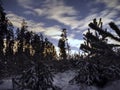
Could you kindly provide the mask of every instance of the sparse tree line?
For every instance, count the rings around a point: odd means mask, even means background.
[[[47,88],[51,88],[54,90],[57,88],[57,87],[52,84],[53,78],[51,71],[48,66],[49,64],[48,62],[48,65],[44,65],[46,64],[42,62],[48,60],[56,60],[57,58],[55,47],[50,41],[41,34],[38,34],[28,30],[26,21],[24,19],[21,23],[21,28],[17,28],[17,30],[16,30],[10,21],[6,16],[6,12],[5,14],[4,10],[0,4],[0,79],[2,79],[8,77],[14,77],[12,78],[13,84],[13,89],[16,90],[23,90],[27,88],[27,89],[34,90],[47,90]]]
[[[17,30],[14,30],[14,28],[11,22],[6,18],[5,19],[5,23],[3,23],[7,25],[1,25],[1,43],[2,41],[1,46],[2,44],[1,49],[1,55],[11,56],[14,55],[22,53],[24,53],[34,57],[36,55],[40,56],[41,59],[46,58],[46,57],[51,55],[52,56],[55,58],[56,57],[56,53],[54,45],[49,41],[48,40],[46,37],[45,40],[42,34],[37,34],[31,31],[28,31],[27,28],[27,24],[24,19],[23,22],[21,24],[21,29],[17,28]]]
[[[21,23],[21,28],[17,28],[17,30],[16,31],[14,27],[8,18],[7,19],[6,14],[3,9],[1,5],[0,10],[0,56],[1,64],[6,67],[6,65],[17,66],[22,68],[26,62],[27,65],[27,61],[29,62],[30,57],[31,59],[34,58],[36,60],[52,60],[56,59],[57,55],[56,53],[55,46],[46,38],[41,34],[37,34],[33,32],[28,30],[27,28],[27,24],[24,19]],[[26,57],[26,61],[24,60]],[[1,68],[3,68],[2,66]]]
[[[58,58],[56,53],[55,46],[46,38],[41,34],[38,34],[28,30],[28,27],[26,22],[24,19],[21,23],[21,28],[17,28],[17,30],[16,31],[11,21],[6,17],[6,12],[5,14],[4,10],[0,4],[0,74],[0,79],[8,77],[15,77],[12,79],[13,83],[13,89],[18,90],[23,90],[27,88],[31,89],[32,90],[47,90],[47,88],[51,88],[54,90],[57,88],[57,87],[52,84],[53,79],[53,75],[52,74],[49,66],[49,62],[47,64],[47,65],[43,62],[49,61],[50,61],[54,62],[55,60],[55,64],[58,64],[56,60]],[[66,53],[65,43],[63,40],[63,48],[60,50],[62,51],[60,56],[62,60],[67,58]],[[52,69],[55,68],[52,64]],[[60,44],[59,46],[61,47]],[[60,68],[62,67],[57,67]],[[65,50],[62,50],[63,49]]]
[[[89,25],[90,28],[88,29],[87,33],[83,35],[84,43],[80,45],[80,49],[82,50],[84,54],[82,55],[75,54],[74,56],[70,55],[70,47],[67,41],[68,41],[66,33],[66,29],[63,29],[60,40],[58,42],[58,46],[60,49],[60,53],[59,57],[60,61],[57,61],[57,57],[58,57],[56,53],[55,46],[46,38],[41,34],[37,34],[27,29],[27,24],[24,19],[21,24],[21,28],[17,28],[17,30],[15,30],[13,25],[12,24],[9,19],[7,19],[5,12],[1,5],[0,6],[0,74],[1,72],[0,77],[8,77],[12,75],[16,75],[18,77],[15,77],[13,81],[18,84],[18,86],[17,90],[24,90],[24,88],[29,88],[32,90],[47,90],[47,88],[51,88],[54,90],[58,90],[58,88],[52,84],[53,79],[53,75],[52,74],[55,70],[56,68],[60,68],[57,70],[62,71],[67,70],[71,68],[77,69],[78,73],[78,75],[73,78],[70,82],[71,83],[75,81],[75,82],[79,84],[94,85],[102,87],[108,83],[108,82],[120,79],[120,49],[120,44],[110,43],[108,42],[108,38],[112,39],[118,42],[120,42],[120,30],[118,26],[113,22],[110,22],[109,25],[111,29],[116,35],[112,34],[110,30],[104,29],[102,19],[100,18],[98,22],[97,19],[93,19],[93,20]]]

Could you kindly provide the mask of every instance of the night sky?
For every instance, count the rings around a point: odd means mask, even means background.
[[[109,22],[114,21],[119,27],[120,25],[120,0],[3,0],[3,8],[4,8],[8,18],[9,18],[15,27],[21,27],[21,23],[23,19],[25,19],[27,23],[28,27],[28,30],[31,30],[37,33],[39,33],[39,32],[46,36],[49,40],[50,41],[55,45],[57,50],[58,50],[57,46],[60,35],[63,28],[65,28],[67,29],[68,41],[71,47],[72,51],[78,53],[79,48],[81,43],[83,43],[83,35],[81,34],[85,33],[88,28],[89,28],[88,25],[94,18],[98,18],[96,19],[102,18],[103,20],[103,24],[105,25],[105,29],[107,27]]]

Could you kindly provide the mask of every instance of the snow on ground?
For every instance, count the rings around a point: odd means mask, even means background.
[[[54,80],[53,84],[59,87],[63,90],[84,90],[82,89],[87,90],[99,90],[95,87],[91,87],[83,86],[81,87],[75,84],[70,84],[69,81],[73,79],[75,75],[76,75],[78,74],[74,72],[76,71],[67,70],[69,71],[62,72],[64,73],[59,73],[55,74]]]
[[[12,80],[10,79],[5,79],[1,81],[4,81],[2,82],[4,83],[0,84],[0,90],[8,90],[12,89]]]
[[[84,85],[80,86],[79,86],[75,84],[71,84],[73,85],[69,84],[69,82],[72,78],[73,79],[74,76],[78,74],[74,73],[76,72],[74,71],[69,70],[61,73],[59,73],[55,74],[53,80],[54,78],[53,84],[59,87],[63,90],[120,90],[120,80],[110,83],[105,87],[103,88],[98,88],[93,86],[89,87]],[[12,80],[10,79],[4,79],[2,84],[0,84],[0,90],[10,90],[11,89],[12,90]]]
[[[108,86],[104,87],[104,89],[98,89],[101,90],[120,90],[120,80],[116,80],[118,81],[115,81],[109,84]]]
[[[86,85],[79,86],[75,84],[71,85],[70,83],[69,85],[69,81],[74,78],[75,75],[78,75],[74,72],[76,71],[67,70],[69,71],[62,72],[64,73],[59,73],[55,74],[54,80],[53,84],[59,87],[63,90],[120,90],[120,80],[116,81],[115,81],[111,83],[107,86],[103,88],[99,88],[92,86],[88,87],[90,86],[84,86]]]
[[[63,90],[79,90],[79,86],[75,85],[70,85],[69,82],[76,74],[74,71],[69,71],[71,70],[67,71],[66,71],[62,73],[58,73],[55,75],[53,84],[59,87]]]

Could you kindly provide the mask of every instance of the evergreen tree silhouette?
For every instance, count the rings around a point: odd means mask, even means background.
[[[27,29],[27,24],[23,18],[23,20],[21,25],[21,29],[19,30],[18,28],[17,34],[18,32],[17,40],[19,41],[18,52],[19,53],[23,53],[23,51],[25,43],[25,36]]]
[[[3,49],[4,47],[3,42],[5,41],[3,41],[6,33],[7,31],[7,23],[5,15],[6,15],[4,11],[4,10],[0,4],[0,55],[2,58],[3,54]]]
[[[44,49],[44,38],[42,34],[40,34],[40,52],[41,60],[43,59],[44,53],[43,55]]]
[[[14,28],[12,24],[8,19],[7,22],[7,30],[8,30],[6,34],[6,47],[7,45],[6,50],[6,55],[9,56],[13,55],[13,51],[14,41],[14,31],[13,30]]]
[[[61,37],[58,43],[58,47],[60,48],[60,56],[62,59],[66,59],[67,55],[66,54],[66,42],[67,38],[66,33],[66,29],[63,29],[61,36]]]
[[[49,42],[47,38],[45,38],[44,47],[44,57],[48,60],[52,60],[56,58],[56,51],[54,46],[50,41]]]
[[[39,44],[41,44],[40,37],[38,34],[34,34],[33,37],[32,42],[31,40],[31,44],[34,50],[35,50],[35,55],[34,53],[35,58],[37,55],[39,58],[40,54],[41,50],[40,52],[41,45]]]
[[[82,43],[80,48],[85,52],[88,53],[88,56],[97,55],[105,55],[109,56],[110,55],[114,55],[113,47],[117,47],[120,46],[120,45],[114,44],[115,43],[111,44],[108,44],[107,36],[108,37],[110,37],[115,40],[119,41],[119,38],[115,37],[115,36],[108,32],[107,33],[107,29],[103,29],[102,26],[103,22],[102,24],[101,17],[98,23],[95,18],[92,23],[89,24],[90,27],[94,30],[95,30],[95,31],[94,35],[90,30],[89,28],[88,31],[85,35],[84,33],[84,39],[85,41],[83,45]]]
[[[119,76],[120,70],[120,64],[119,59],[120,55],[118,54],[119,52],[115,53],[117,52],[112,48],[120,49],[115,47],[120,47],[120,45],[113,42],[109,44],[107,39],[110,38],[115,40],[119,42],[120,38],[119,33],[120,35],[120,30],[117,25],[116,26],[113,22],[109,23],[109,24],[112,29],[117,35],[117,36],[114,35],[110,32],[106,30],[108,29],[103,29],[103,23],[101,18],[100,18],[98,23],[96,19],[94,19],[89,25],[91,29],[95,31],[93,33],[89,28],[88,31],[85,35],[84,33],[84,40],[85,40],[84,44],[81,44],[80,48],[86,53],[87,53],[86,57],[78,63],[79,69],[79,73],[73,80],[74,82],[74,79],[77,83],[81,83],[89,85],[95,85],[100,87],[104,87],[108,82],[113,81],[119,78],[120,78],[120,74]]]
[[[32,38],[33,38],[33,32],[31,31],[26,31],[25,36],[25,53],[27,56],[31,56],[30,50]]]
[[[13,52],[12,51],[12,43],[11,45],[14,36],[13,33],[13,26],[9,19],[6,18],[6,13],[5,13],[3,8],[1,4],[0,5],[0,57],[1,61],[0,59],[2,65],[0,66],[4,66],[2,68],[4,73],[5,71],[6,75],[8,72],[7,68],[8,70],[8,62],[10,62],[8,59],[7,61],[8,57],[7,56],[11,54],[11,56]],[[1,73],[2,75],[2,72]]]

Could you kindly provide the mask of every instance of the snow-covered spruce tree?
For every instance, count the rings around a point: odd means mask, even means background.
[[[33,64],[31,68],[27,70],[24,70],[22,74],[18,77],[16,77],[15,81],[17,84],[16,83],[17,87],[17,88],[14,89],[21,90],[25,89],[36,90],[45,90],[49,89],[56,90],[55,88],[57,88],[52,84],[53,80],[53,76],[47,66],[40,62],[38,64],[38,62],[36,63],[32,62]]]
[[[111,33],[106,30],[105,28],[105,31],[102,27],[102,23],[101,18],[98,23],[95,18],[92,23],[89,24],[89,26],[96,32],[92,33],[89,28],[88,31],[85,35],[84,33],[84,39],[85,41],[83,45],[82,43],[80,48],[88,55],[84,58],[84,61],[80,61],[78,64],[80,69],[79,70],[78,75],[71,81],[76,81],[76,83],[81,83],[89,85],[94,85],[102,87],[108,83],[108,82],[113,81],[117,79],[120,79],[120,64],[119,60],[120,56],[119,56],[118,52],[117,52],[112,49],[120,46],[119,44],[111,43],[110,45],[107,40],[109,37],[117,41],[120,41],[119,34],[120,31],[118,27],[112,22],[109,24],[112,29],[117,33],[118,37],[116,37]]]

